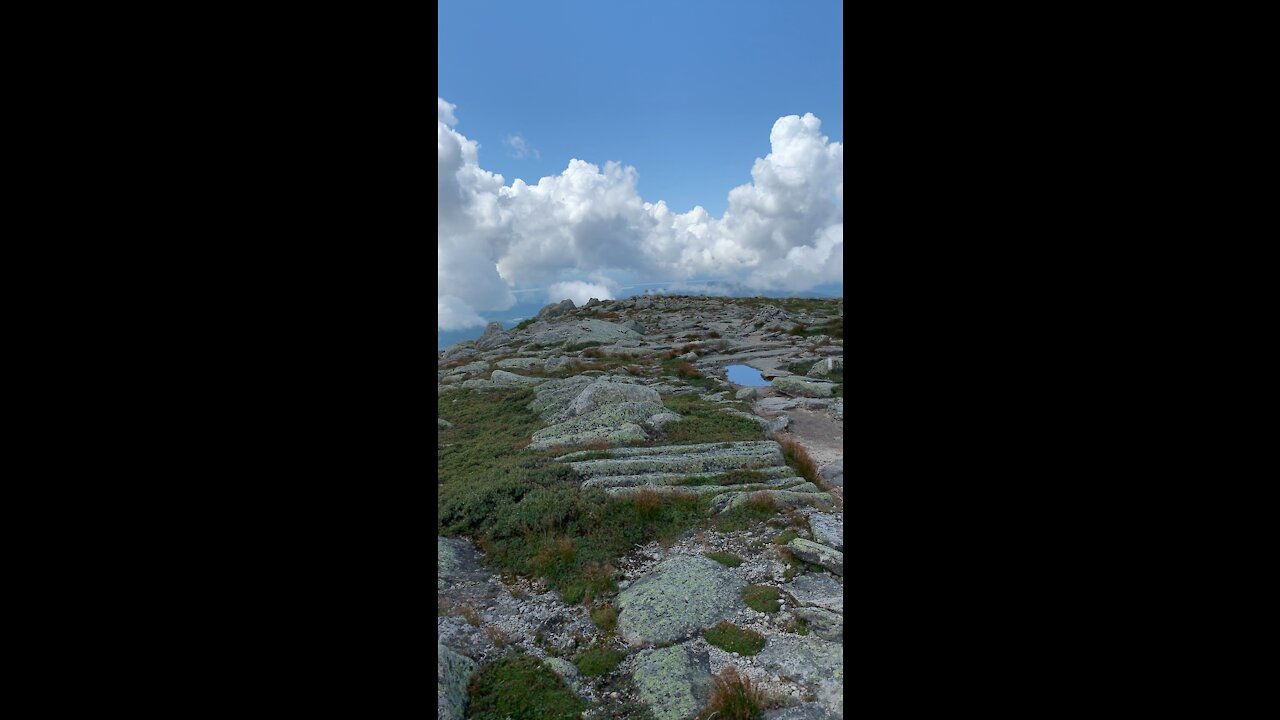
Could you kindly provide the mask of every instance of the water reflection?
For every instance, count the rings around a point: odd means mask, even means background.
[[[728,379],[732,382],[739,385],[750,386],[767,386],[772,385],[770,381],[763,378],[760,372],[754,368],[744,365],[730,365],[726,367]]]

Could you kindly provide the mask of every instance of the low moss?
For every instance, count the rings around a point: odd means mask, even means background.
[[[610,648],[594,647],[583,652],[574,663],[582,674],[589,677],[602,676],[611,673],[625,657],[625,652]]]
[[[732,568],[740,566],[744,562],[742,558],[732,553],[715,551],[717,552],[712,552],[704,553],[705,556]]]
[[[471,707],[468,717],[474,720],[578,720],[588,705],[566,686],[563,680],[536,658],[517,651],[483,668],[472,680],[469,688]]]
[[[762,585],[749,585],[742,590],[742,596],[747,605],[753,609],[761,612],[774,613],[778,611],[780,606],[780,592],[778,588]]]
[[[798,534],[794,528],[788,528],[781,533],[773,540],[773,544],[778,545],[785,545],[793,539],[797,538]]]
[[[594,624],[606,633],[611,633],[616,629],[618,614],[615,608],[611,605],[604,605],[593,608],[589,614]]]
[[[727,621],[723,621],[705,632],[705,637],[709,643],[728,652],[736,652],[744,656],[754,655],[760,652],[765,644],[765,638],[760,634],[749,629],[741,628]]]

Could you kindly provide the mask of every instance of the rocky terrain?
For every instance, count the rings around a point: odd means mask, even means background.
[[[438,718],[564,717],[675,720],[728,716],[720,690],[731,667],[747,684],[765,719],[843,718],[843,317],[841,301],[660,296],[550,305],[510,332],[492,322],[479,338],[441,351],[438,363],[438,426],[441,522],[438,531]],[[728,365],[747,365],[774,381],[770,387],[743,387],[727,381]]]

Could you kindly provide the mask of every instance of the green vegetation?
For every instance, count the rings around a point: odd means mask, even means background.
[[[788,528],[778,535],[773,541],[774,544],[779,545],[785,545],[793,539],[798,538],[798,533],[792,528]]]
[[[519,323],[515,326],[514,330],[522,330],[533,324],[535,322],[535,318],[526,318]]]
[[[706,708],[697,715],[697,720],[760,720],[763,716],[763,710],[777,704],[759,688],[753,685],[749,677],[739,676],[736,667],[730,666],[720,674],[713,677],[712,697]]]
[[[761,612],[774,613],[778,611],[780,606],[779,600],[780,592],[778,588],[762,585],[750,585],[742,590],[742,596],[747,605],[753,609]]]
[[[749,419],[721,412],[717,404],[694,395],[667,395],[662,398],[663,405],[684,417],[681,421],[667,426],[664,444],[719,442],[754,441],[763,439],[763,431],[757,423]]]
[[[715,519],[716,526],[720,531],[730,532],[745,529],[755,523],[773,517],[778,510],[771,496],[762,494],[751,498],[746,502],[719,514]]]
[[[481,669],[470,685],[471,705],[469,717],[475,720],[580,720],[580,715],[588,706],[552,671],[537,659],[517,651]]]
[[[796,617],[791,619],[785,627],[786,630],[800,635],[809,635],[808,621],[802,618]]]
[[[708,642],[728,652],[736,652],[745,656],[754,655],[760,652],[765,644],[765,638],[760,634],[748,629],[740,628],[727,621],[723,621],[705,632],[705,636]]]
[[[593,608],[590,612],[590,616],[594,624],[606,633],[611,633],[616,629],[618,614],[615,608],[611,605],[607,604]]]
[[[445,431],[450,442],[438,447],[438,534],[472,536],[498,571],[545,578],[570,604],[590,599],[614,587],[614,562],[636,545],[655,540],[671,542],[706,516],[706,505],[691,494],[660,495],[648,491],[617,500],[598,489],[581,489],[567,464],[555,462],[553,452],[523,449],[542,422],[526,406],[532,397],[532,389],[480,393],[463,389],[438,398],[440,415],[448,414],[458,426]]]
[[[626,655],[623,651],[602,647],[594,647],[584,651],[575,663],[582,675],[590,677],[606,675],[613,671]]]
[[[734,554],[726,552],[715,551],[713,552],[704,553],[705,556],[723,564],[729,567],[739,567],[743,562],[742,558]]]

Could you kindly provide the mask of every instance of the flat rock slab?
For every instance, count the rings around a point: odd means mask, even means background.
[[[501,370],[495,370],[491,375],[490,379],[493,384],[507,386],[523,386],[536,385],[545,382],[545,378],[525,376]]]
[[[764,649],[756,657],[756,665],[774,674],[788,676],[810,686],[817,686],[817,700],[828,712],[843,718],[843,645],[826,641],[814,636],[775,635],[769,638]]]
[[[438,720],[462,720],[465,716],[468,701],[467,688],[470,677],[478,667],[475,662],[443,645],[437,645],[438,670]]]
[[[790,583],[783,586],[783,590],[790,594],[795,600],[803,606],[812,606],[843,613],[843,584],[831,577],[824,574],[805,573],[796,578]]]
[[[843,459],[841,458],[824,466],[820,472],[821,477],[831,485],[837,487],[843,487]]]
[[[447,538],[438,536],[438,590],[460,579],[480,579],[487,576],[482,567],[479,553],[465,540],[460,538]]]
[[[767,711],[762,716],[763,720],[831,720],[839,716],[832,714],[824,707],[817,703],[804,703],[795,706]]]
[[[778,377],[774,382],[774,386],[782,392],[796,397],[827,398],[834,396],[834,383],[813,381],[797,376]]]
[[[809,523],[814,535],[814,539],[819,543],[843,552],[843,515],[835,513],[811,513],[808,517]]]
[[[632,670],[632,677],[641,701],[648,705],[655,720],[686,720],[696,714],[709,700],[711,692],[711,679],[707,652],[695,653],[683,645],[674,645],[666,648],[645,650],[637,653]]]
[[[835,574],[843,576],[843,553],[823,545],[799,538],[795,538],[787,544],[787,548],[793,552],[796,556],[805,561],[823,566]]]
[[[801,607],[794,610],[794,614],[807,622],[810,631],[821,639],[837,643],[843,643],[843,616],[834,612],[820,608],[808,607]]]
[[[619,609],[618,632],[628,642],[634,645],[649,643],[660,644],[671,643],[712,626],[723,619],[729,619],[746,606],[739,593],[747,584],[744,578],[716,561],[701,556],[674,556],[660,563],[648,574],[620,593],[616,604]]]

